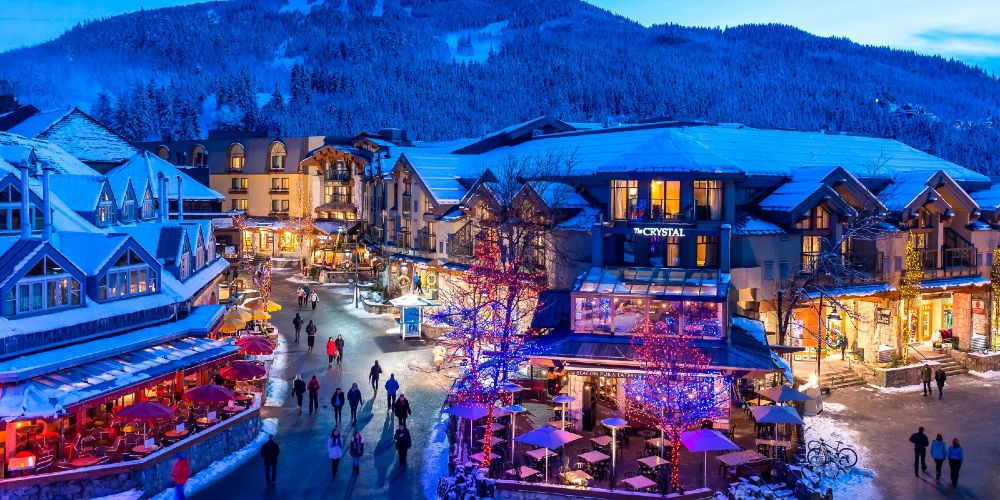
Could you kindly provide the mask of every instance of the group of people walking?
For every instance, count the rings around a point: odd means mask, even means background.
[[[307,285],[297,288],[297,295],[298,307],[301,308],[308,303],[313,311],[315,310],[319,300],[319,296],[315,290],[311,290],[309,286]]]
[[[931,365],[925,364],[921,370],[922,386],[924,396],[933,395],[933,390],[931,386],[932,374]],[[933,374],[933,379],[936,383],[938,390],[939,400],[943,398],[943,390],[947,378],[947,374],[940,366]]]
[[[909,440],[914,446],[915,457],[914,462],[914,474],[918,479],[922,472],[927,472],[926,458],[927,450],[929,446],[931,457],[935,463],[935,481],[940,482],[943,464],[946,459],[949,465],[951,482],[953,487],[957,487],[961,467],[964,460],[964,453],[958,438],[953,438],[951,446],[947,446],[941,434],[937,434],[934,440],[930,441],[924,431],[924,427],[919,427],[918,431],[910,436]]]

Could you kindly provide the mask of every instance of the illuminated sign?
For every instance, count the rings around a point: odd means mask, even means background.
[[[669,227],[634,227],[633,230],[635,234],[651,237],[685,237],[685,228]]]

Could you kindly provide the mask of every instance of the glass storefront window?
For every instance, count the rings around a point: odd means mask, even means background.
[[[672,301],[652,300],[648,317],[653,324],[662,324],[667,332],[674,335],[678,334],[680,325],[681,312],[680,303],[676,301]]]
[[[611,333],[611,301],[610,297],[582,297],[576,299],[574,314],[574,329],[581,332],[604,333]]]
[[[608,296],[574,297],[573,330],[580,333],[628,335],[637,334],[636,330],[640,327],[646,317],[669,335],[678,335],[682,329],[690,336],[720,338],[723,333],[720,303],[670,300],[651,300],[645,297]]]
[[[658,221],[667,221],[679,218],[680,212],[680,181],[675,181],[654,180],[650,182],[650,219]]]
[[[638,199],[638,181],[632,180],[615,180],[611,182],[611,215],[613,220],[629,220],[635,218],[637,209]]]
[[[722,337],[722,332],[721,317],[719,303],[684,301],[684,316],[683,321],[685,333],[689,335],[708,337]]]
[[[615,309],[614,332],[621,334],[634,332],[641,323],[646,313],[646,299],[623,298],[615,298]]]

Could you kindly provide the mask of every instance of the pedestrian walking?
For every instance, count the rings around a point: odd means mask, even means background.
[[[339,366],[342,363],[345,341],[342,336],[343,335],[338,335],[335,342],[337,349],[337,362]]]
[[[298,304],[298,308],[301,309],[304,304],[306,296],[305,293],[304,289],[300,286],[301,287],[298,287],[296,292]]]
[[[935,463],[936,478],[935,476],[936,483],[940,481],[943,463],[947,456],[947,451],[946,444],[943,440],[943,436],[941,434],[937,434],[936,438],[930,443],[930,454]]]
[[[280,453],[280,447],[274,440],[274,436],[270,434],[268,440],[261,448],[260,454],[264,460],[265,468],[265,477],[268,484],[274,484],[276,480],[277,460]]]
[[[915,476],[919,478],[921,470],[925,472],[927,470],[926,461],[926,450],[930,443],[924,431],[924,427],[919,427],[918,431],[910,436],[909,442],[913,443],[915,456],[914,461],[914,470]]]
[[[319,298],[317,292],[313,291],[310,296],[309,298],[311,305],[311,310],[315,311]]]
[[[356,383],[354,383],[351,388],[348,392],[347,397],[351,410],[352,425],[356,423],[357,412],[358,406],[362,403],[362,399],[361,392]]]
[[[947,376],[946,372],[940,367],[935,371],[935,379],[936,383],[939,393],[939,401],[943,396],[943,390]]]
[[[332,367],[332,363],[337,356],[338,352],[336,344],[332,337],[328,337],[328,340],[326,346],[326,350],[328,357],[328,368]]]
[[[312,415],[314,406],[317,412],[319,407],[318,400],[318,394],[320,387],[317,377],[313,375],[307,387],[309,395],[309,414]]]
[[[931,385],[932,377],[932,370],[929,364],[925,364],[921,370],[921,376],[923,384],[923,396],[928,396],[928,394],[932,395],[933,393]]]
[[[399,422],[399,424],[405,426],[406,424],[407,417],[412,413],[407,399],[404,394],[400,394],[393,407],[393,410]]]
[[[363,438],[359,432],[355,431],[352,438],[349,448],[349,451],[352,458],[352,467],[354,475],[358,475],[360,470],[360,460],[364,453],[364,442]]]
[[[331,399],[331,404],[335,412],[335,421],[337,426],[339,427],[341,419],[342,410],[344,405],[346,401],[345,395],[340,387],[337,387]]]
[[[394,378],[394,374],[390,374],[390,377],[385,384],[385,387],[387,395],[387,412],[393,411],[394,405],[396,401],[396,394],[400,386],[399,385],[398,381]]]
[[[374,393],[377,397],[378,384],[380,376],[382,372],[382,368],[379,364],[378,360],[375,360],[374,365],[371,367],[369,377]]]
[[[175,500],[185,500],[186,496],[184,491],[185,485],[189,478],[190,474],[190,464],[188,458],[182,453],[176,453],[176,461],[172,469],[171,474],[173,480],[175,484]]]
[[[308,352],[312,351],[314,347],[315,339],[318,329],[312,320],[310,320],[306,328]]]
[[[293,318],[293,322],[295,333],[295,337],[294,342],[299,344],[300,338],[300,334],[304,321],[300,314],[296,313],[295,317]]]
[[[421,276],[417,273],[414,273],[413,277],[412,286],[412,290],[414,293],[421,294],[423,293],[422,282]]]
[[[399,467],[404,469],[407,465],[407,453],[412,444],[411,435],[404,424],[400,424],[394,435],[395,442],[399,460]]]
[[[339,463],[343,453],[343,441],[339,429],[334,428],[328,438],[327,445],[328,456],[331,461],[331,469],[332,477],[336,477],[339,467]]]
[[[964,457],[964,452],[960,445],[958,438],[954,438],[951,446],[948,447],[947,452],[947,456],[949,464],[952,486],[957,487],[959,477],[959,473]]]
[[[302,410],[303,397],[307,389],[306,383],[302,380],[301,375],[296,375],[293,381],[292,388],[292,393],[296,396],[298,409],[298,413],[301,414]]]

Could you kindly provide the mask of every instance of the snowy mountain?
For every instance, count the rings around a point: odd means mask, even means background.
[[[430,140],[476,136],[544,113],[574,121],[631,121],[666,116],[775,127],[889,136],[985,173],[1000,173],[1000,130],[992,127],[1000,107],[1000,80],[959,62],[890,49],[862,46],[845,39],[815,37],[789,26],[749,25],[722,30],[664,25],[647,28],[577,0],[233,0],[138,12],[80,25],[50,43],[0,54],[0,75],[15,82],[21,100],[43,108],[77,104],[132,139],[187,138],[203,135],[208,128],[258,129],[277,135],[323,134],[340,136],[387,126],[407,128],[418,138]],[[886,106],[879,98],[890,94],[898,105]]]

